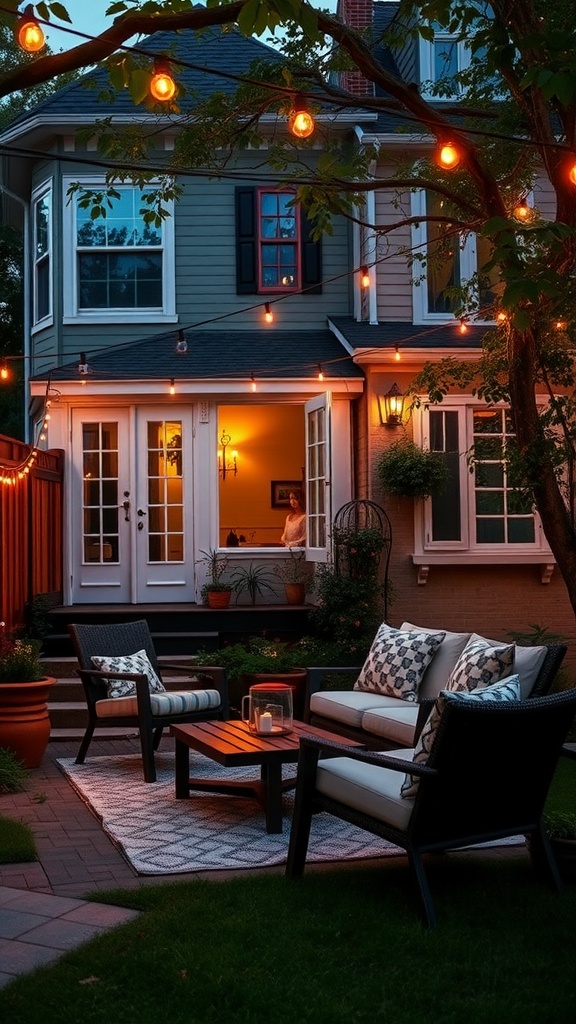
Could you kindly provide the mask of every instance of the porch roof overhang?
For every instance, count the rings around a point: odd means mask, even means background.
[[[134,342],[91,351],[87,342],[85,347],[86,372],[79,372],[80,352],[74,361],[61,366],[46,366],[30,378],[31,395],[42,395],[49,384],[69,396],[89,386],[91,394],[149,395],[167,391],[172,378],[179,394],[253,396],[252,383],[260,394],[306,396],[319,393],[319,371],[323,373],[322,390],[351,395],[360,395],[364,387],[364,374],[331,331],[203,331],[183,330],[187,351],[177,352],[178,330]]]
[[[467,325],[466,334],[459,333],[457,320],[448,323],[419,325],[393,321],[388,321],[372,324],[366,321],[360,322],[351,317],[335,317],[328,320],[329,327],[357,365],[381,365],[396,364],[396,354],[397,348],[403,364],[416,364],[450,357],[460,361],[472,361],[480,358],[484,336],[495,327],[491,325]]]

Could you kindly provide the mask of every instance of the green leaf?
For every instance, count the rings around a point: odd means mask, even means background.
[[[62,21],[69,22],[67,23],[72,24],[72,20],[69,15],[65,7],[61,3],[57,2],[53,2],[49,4],[52,15]]]
[[[147,98],[149,91],[150,73],[147,71],[136,69],[130,75],[128,83],[129,92],[133,100],[136,104],[140,104]]]

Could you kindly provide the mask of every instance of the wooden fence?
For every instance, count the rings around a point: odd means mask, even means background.
[[[48,595],[53,603],[62,602],[62,540],[63,452],[59,450],[37,451],[36,458],[29,462],[27,473],[18,472],[27,462],[31,449],[22,442],[0,435],[0,620],[5,622],[7,631],[25,626],[28,606],[37,595]]]

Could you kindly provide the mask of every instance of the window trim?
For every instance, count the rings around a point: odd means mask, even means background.
[[[432,312],[428,311],[427,292],[427,267],[415,261],[412,282],[413,324],[442,323],[449,323],[457,319],[453,312]],[[460,285],[472,279],[478,268],[476,234],[468,234],[460,248]],[[412,250],[416,256],[419,251],[426,255],[428,237],[427,222],[421,220],[411,226],[412,240]],[[417,218],[427,216],[426,190],[418,189],[411,192],[411,216]],[[480,324],[492,324],[495,320],[483,318],[480,309],[474,316],[474,322]]]
[[[169,213],[162,225],[162,286],[163,306],[162,310],[141,308],[131,309],[110,309],[82,311],[78,307],[78,274],[76,222],[76,200],[69,201],[67,192],[71,184],[79,181],[84,188],[102,188],[105,184],[105,178],[96,176],[84,177],[75,176],[63,176],[63,324],[110,323],[169,323],[176,322],[174,202],[170,201],[166,203]],[[117,190],[137,190],[137,186],[127,185],[116,185]]]
[[[54,321],[53,305],[54,269],[54,239],[53,235],[54,213],[54,196],[53,179],[51,176],[36,187],[31,195],[32,226],[31,276],[32,280],[32,333],[53,325]],[[36,237],[37,225],[36,210],[39,203],[46,195],[50,195],[48,234],[47,258],[48,262],[48,313],[42,317],[38,317],[38,269],[39,261],[36,256]]]
[[[303,247],[300,204],[296,204],[293,209],[296,232],[294,239],[290,239],[285,243],[277,236],[271,239],[267,239],[262,236],[261,229],[263,215],[261,206],[263,194],[286,195],[295,196],[294,190],[289,188],[274,188],[267,186],[259,186],[256,191],[256,230],[257,252],[257,286],[259,294],[282,293],[290,294],[301,290]],[[262,249],[264,245],[274,245],[279,248],[283,243],[292,246],[295,252],[295,264],[296,270],[295,281],[290,285],[279,284],[270,286],[264,284],[263,279],[264,268],[262,258]]]
[[[421,395],[422,406],[414,415],[414,441],[418,446],[427,447],[430,434],[429,411],[457,411],[460,455],[460,508],[461,539],[457,541],[434,541],[426,539],[431,530],[431,499],[415,503],[415,528],[413,562],[418,565],[435,564],[528,564],[533,563],[551,565],[555,561],[546,539],[538,513],[534,511],[535,538],[532,544],[477,544],[474,539],[475,531],[474,477],[469,472],[465,453],[470,449],[473,434],[472,411],[483,404],[472,395],[450,396],[442,403],[431,408],[425,407],[426,397]],[[507,408],[506,403],[494,403],[494,408]]]

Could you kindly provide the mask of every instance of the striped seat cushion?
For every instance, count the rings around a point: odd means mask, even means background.
[[[167,691],[150,695],[152,715],[169,717],[171,716],[219,709],[221,705],[221,697],[218,690],[208,689],[182,691]],[[135,717],[138,713],[137,697],[104,698],[95,704],[97,718],[118,717]]]

